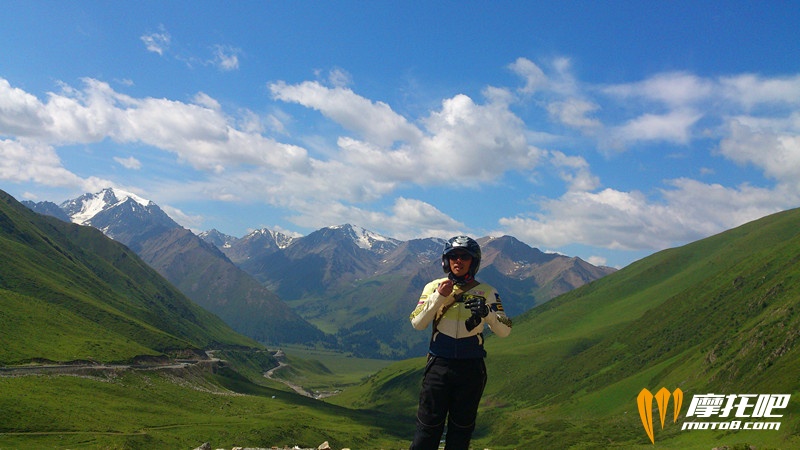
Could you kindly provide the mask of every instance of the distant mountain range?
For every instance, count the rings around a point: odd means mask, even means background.
[[[386,237],[351,224],[324,228],[297,239],[265,228],[238,239],[213,230],[196,235],[176,223],[154,203],[117,189],[107,189],[59,204],[24,202],[32,210],[100,229],[107,235],[128,246],[191,299],[217,315],[239,332],[265,343],[322,343],[360,356],[398,358],[424,353],[427,338],[411,329],[407,319],[425,283],[442,275],[440,260],[444,241],[436,238],[402,241]],[[501,292],[507,312],[514,316],[565,292],[614,272],[611,268],[594,266],[578,258],[542,252],[509,236],[478,238],[483,251],[483,259],[478,278],[495,286]]]
[[[236,264],[273,290],[285,301],[291,302],[311,297],[334,298],[337,293],[369,280],[382,278],[421,279],[426,281],[411,284],[414,305],[422,285],[434,278],[443,276],[440,266],[441,254],[445,240],[437,238],[416,239],[405,242],[385,237],[353,225],[346,224],[321,229],[301,238],[292,238],[266,229],[256,231],[240,239],[222,234],[215,230],[200,234],[201,238],[216,245]],[[494,285],[502,292],[507,294],[504,303],[509,314],[519,314],[558,295],[613,272],[611,268],[594,266],[578,258],[542,252],[525,244],[510,236],[486,237],[477,239],[482,248],[483,256],[479,278]]]
[[[334,333],[341,348],[362,355],[400,358],[425,352],[427,337],[415,332],[409,325],[407,318],[417,301],[422,287],[430,280],[443,276],[440,263],[444,240],[436,238],[416,239],[405,242],[383,236],[353,225],[347,224],[318,230],[306,236],[294,239],[268,230],[258,230],[240,239],[213,231],[199,235],[218,246],[236,264],[273,291],[302,316],[328,333]],[[478,278],[493,285],[501,292],[507,312],[512,316],[520,314],[563,293],[613,272],[611,268],[594,266],[578,258],[541,252],[509,236],[478,238],[484,256]]]

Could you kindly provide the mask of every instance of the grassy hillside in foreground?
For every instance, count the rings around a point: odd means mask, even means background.
[[[760,448],[800,448],[800,407],[796,395],[800,387],[800,350],[797,345],[800,334],[800,209],[776,214],[683,247],[663,251],[635,263],[618,272],[562,296],[515,319],[514,330],[507,339],[490,338],[487,342],[489,380],[474,441],[476,448],[652,448],[639,418],[635,399],[641,389],[681,388],[686,395],[684,413],[693,394],[793,393],[780,431],[679,431],[684,418],[655,432],[657,448],[706,449],[721,445],[752,444]],[[338,403],[414,416],[423,359],[395,363],[359,387],[329,401]]]
[[[335,448],[392,449],[404,448],[403,435],[409,435],[408,427],[376,412],[357,412],[327,404],[272,387],[255,385],[229,369],[205,370],[198,368],[187,370],[131,371],[87,373],[80,376],[39,375],[35,376],[0,377],[0,448],[141,449],[192,449],[207,441],[215,448],[250,447],[316,447],[326,440]]]
[[[234,332],[219,319],[191,302],[127,248],[106,237],[98,230],[66,223],[34,213],[0,190],[0,253],[3,258],[0,271],[0,365],[19,364],[37,360],[64,361],[87,360],[102,362],[128,361],[137,356],[153,356],[184,351],[197,351],[204,348],[233,346],[260,347],[257,343]]]

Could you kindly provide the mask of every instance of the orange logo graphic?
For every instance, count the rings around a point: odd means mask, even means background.
[[[672,393],[663,386],[654,396],[647,388],[643,389],[639,394],[637,398],[638,409],[643,426],[650,440],[654,445],[654,435],[653,418],[652,401],[654,397],[657,403],[662,429],[665,423],[667,406],[668,406],[670,396],[672,395],[673,399],[674,422],[677,422],[680,412],[683,400],[683,393],[680,388],[676,388]]]

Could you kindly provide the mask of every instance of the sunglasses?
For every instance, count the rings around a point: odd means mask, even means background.
[[[472,259],[472,255],[468,253],[456,253],[448,255],[448,259],[453,260],[458,260],[467,261]]]

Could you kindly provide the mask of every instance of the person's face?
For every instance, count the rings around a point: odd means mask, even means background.
[[[472,260],[472,256],[464,251],[456,250],[448,254],[448,257],[451,271],[455,276],[462,277],[468,273]]]

